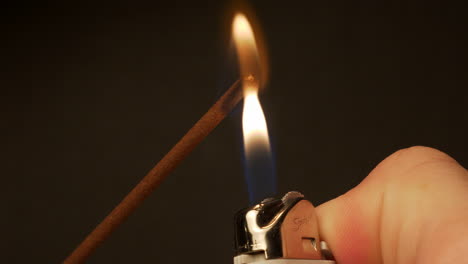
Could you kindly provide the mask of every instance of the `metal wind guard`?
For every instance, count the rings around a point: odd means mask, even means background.
[[[241,264],[254,263],[258,264],[265,263],[288,264],[311,263],[325,263],[329,264],[334,263],[332,254],[328,249],[325,242],[321,241],[319,236],[317,219],[313,205],[305,199],[301,193],[297,192],[289,192],[281,199],[269,198],[254,206],[240,211],[235,215],[235,240],[236,256],[234,259],[234,264]]]

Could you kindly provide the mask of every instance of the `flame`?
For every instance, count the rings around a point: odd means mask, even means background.
[[[244,96],[244,105],[242,121],[245,155],[247,162],[259,162],[259,155],[262,157],[260,160],[267,160],[267,163],[271,161],[270,143],[269,140],[266,120],[258,97],[260,82],[262,77],[258,50],[254,33],[250,24],[245,15],[239,13],[234,16],[232,33],[238,57],[241,76],[243,82]],[[255,166],[263,167],[263,164],[256,164]],[[253,177],[261,177],[259,176],[253,175]],[[266,162],[262,161],[260,163]]]
[[[233,30],[234,40],[239,44],[244,44],[244,48],[249,45],[253,47],[252,48],[256,49],[256,46],[254,34],[251,26],[245,15],[241,13],[237,13],[234,18],[233,26]]]
[[[250,91],[245,97],[244,102],[244,106],[242,120],[244,143],[247,159],[251,151],[259,148],[263,148],[265,150],[270,151],[270,144],[268,134],[267,126],[264,114],[258,98],[258,93],[254,91]]]
[[[239,13],[234,16],[232,33],[238,57],[241,77],[244,82],[244,91],[248,92],[249,89],[258,90],[260,86],[261,73],[260,60],[256,40],[251,26],[245,15]],[[246,82],[251,82],[251,84],[246,84]]]

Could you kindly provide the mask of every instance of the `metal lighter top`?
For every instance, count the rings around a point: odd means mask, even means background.
[[[321,263],[335,263],[333,257],[323,241],[320,240],[317,218],[314,207],[309,201],[305,200],[303,195],[298,192],[289,192],[281,199],[269,198],[254,206],[242,210],[237,213],[235,217],[235,240],[236,256],[234,259],[234,264],[261,263],[312,263],[316,264]]]

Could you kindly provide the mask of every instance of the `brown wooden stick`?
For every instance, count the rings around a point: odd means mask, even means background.
[[[241,82],[238,79],[223,95],[181,139],[134,188],[111,212],[82,242],[65,260],[64,263],[83,263],[95,250],[99,245],[103,243],[116,228],[125,221],[125,220],[161,183],[191,152],[232,110],[243,97]]]

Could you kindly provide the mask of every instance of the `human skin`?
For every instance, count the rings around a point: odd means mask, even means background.
[[[447,154],[431,148],[423,147],[413,147],[395,152],[383,161],[357,186],[345,194],[317,207],[317,211],[322,239],[326,241],[334,254],[338,264],[417,264],[468,263],[468,172]]]

